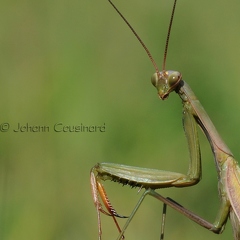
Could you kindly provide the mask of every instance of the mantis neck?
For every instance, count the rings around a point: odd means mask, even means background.
[[[188,108],[191,113],[194,117],[197,123],[207,138],[211,146],[212,151],[214,155],[215,160],[215,164],[218,172],[219,173],[222,165],[226,160],[229,156],[233,156],[233,155],[217,131],[211,120],[198,99],[197,98],[189,86],[185,81],[182,81],[181,86],[178,92],[179,95],[182,100],[183,105]]]

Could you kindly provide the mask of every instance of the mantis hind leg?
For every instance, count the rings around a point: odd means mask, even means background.
[[[222,230],[227,218],[228,214],[224,214],[222,215],[224,219],[223,218],[222,224],[216,224],[216,222],[212,224],[201,217],[192,212],[170,198],[166,198],[159,194],[154,190],[149,188],[145,190],[132,212],[127,221],[122,229],[122,230],[117,239],[118,240],[122,239],[123,235],[125,232],[128,226],[135,215],[146,196],[149,195],[159,200],[164,204],[163,208],[163,212],[162,223],[160,239],[163,240],[164,236],[165,217],[166,213],[166,207],[167,205],[185,216],[198,224],[203,227],[217,234],[221,233]],[[229,206],[224,204],[224,208]]]
[[[165,226],[166,218],[167,204],[163,203],[162,219],[161,229],[160,236],[160,240],[163,240],[164,238],[164,232]]]

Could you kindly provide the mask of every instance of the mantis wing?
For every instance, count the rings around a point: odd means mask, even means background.
[[[239,203],[240,197],[240,169],[236,161],[231,157],[227,160],[227,164],[226,185],[226,189],[232,208],[232,210],[230,207],[230,219],[232,224],[234,235],[235,240],[240,240],[240,201]]]

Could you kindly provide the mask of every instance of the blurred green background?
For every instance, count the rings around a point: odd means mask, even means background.
[[[9,240],[35,239],[36,240],[97,239],[97,219],[91,195],[89,176],[90,169],[98,162],[112,162],[187,173],[188,164],[188,152],[181,121],[181,103],[177,95],[173,93],[167,101],[161,102],[150,82],[154,69],[146,54],[126,25],[111,7],[108,1],[78,1],[74,0],[62,1],[26,1],[2,1],[0,19],[0,49],[1,113],[0,124],[9,123],[9,130],[0,134],[0,239]],[[240,132],[239,127],[240,111],[239,78],[240,48],[239,12],[240,2],[236,0],[230,1],[178,1],[173,25],[166,68],[180,71],[200,100],[228,145],[238,159]],[[166,35],[173,1],[154,0],[150,1],[132,1],[114,1],[120,10],[127,18],[146,44],[161,68]],[[214,221],[219,204],[217,189],[217,177],[209,144],[200,131],[203,166],[203,179],[199,184],[191,188],[158,190],[165,196],[169,196],[210,221]],[[162,204],[148,196],[125,234],[126,239],[159,239],[161,220]],[[216,235],[204,229],[172,210],[168,209],[165,239],[193,239],[197,240],[210,239],[233,239],[230,221],[222,235]],[[140,196],[136,190],[107,181],[105,185],[113,205],[120,214],[129,215]],[[56,133],[52,126],[61,122],[65,125],[106,125],[106,132]],[[103,240],[116,239],[118,234],[111,218],[102,215]],[[14,132],[18,123],[50,127],[48,132]],[[125,220],[120,220],[120,225],[124,224]]]

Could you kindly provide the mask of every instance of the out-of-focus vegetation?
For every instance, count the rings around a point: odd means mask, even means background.
[[[27,1],[5,1],[1,2],[0,27],[0,49],[1,113],[0,124],[9,123],[9,130],[0,134],[0,239],[7,240],[54,240],[97,239],[97,217],[91,197],[89,178],[90,169],[98,162],[111,162],[176,171],[186,173],[188,165],[188,153],[181,122],[181,103],[174,92],[165,103],[159,100],[155,89],[151,86],[150,78],[154,70],[145,52],[132,34],[107,1]],[[178,1],[170,42],[166,68],[181,71],[185,79],[199,98],[226,142],[239,159],[239,143],[240,95],[239,68],[240,58],[239,1]],[[173,1],[154,0],[150,1],[133,1],[114,1],[121,11],[131,23],[146,44],[161,68],[166,35]],[[203,179],[197,186],[189,188],[160,190],[164,195],[169,196],[210,221],[214,221],[219,204],[217,193],[217,177],[209,144],[200,132],[203,166]],[[159,239],[162,204],[151,198],[147,198],[126,233],[126,239]],[[169,208],[167,218],[165,239],[193,239],[197,240],[210,239],[233,239],[230,223],[221,237],[198,226]],[[136,189],[130,189],[111,182],[105,184],[110,200],[120,214],[129,215],[139,196]],[[56,132],[53,127],[57,122],[67,126],[82,125],[105,126],[105,132]],[[103,216],[103,239],[115,239],[118,233],[110,217]],[[13,132],[17,129],[18,123],[22,125],[45,126],[49,128],[39,132]]]

